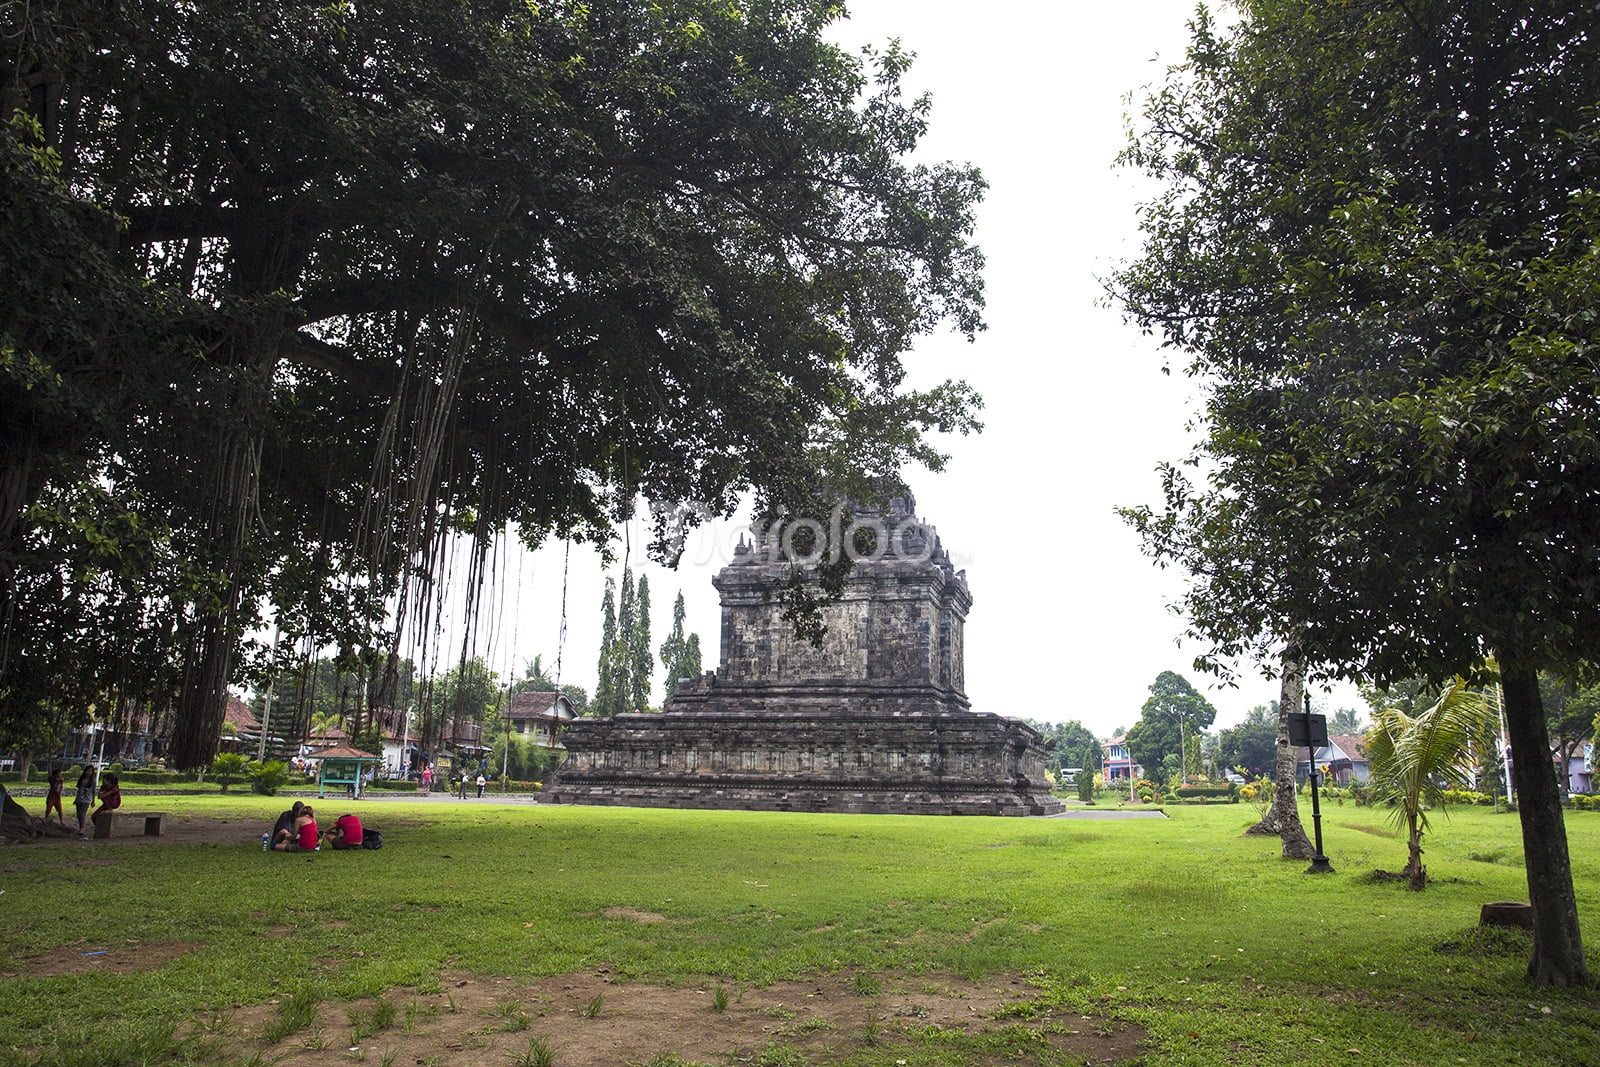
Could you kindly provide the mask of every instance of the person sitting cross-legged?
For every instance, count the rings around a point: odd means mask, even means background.
[[[353,850],[363,848],[364,835],[362,823],[357,815],[345,814],[337,819],[330,830],[328,836],[330,847],[334,850]]]
[[[314,809],[309,805],[305,805],[294,821],[291,836],[285,840],[274,843],[271,848],[279,851],[294,852],[319,850],[319,834],[314,815]]]
[[[274,846],[293,837],[295,833],[296,823],[306,806],[302,801],[296,800],[291,808],[279,815],[275,824],[270,841]]]

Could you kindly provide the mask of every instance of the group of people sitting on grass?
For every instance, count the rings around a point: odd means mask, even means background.
[[[291,852],[319,850],[324,842],[333,850],[351,850],[364,848],[364,830],[360,819],[354,814],[345,814],[338,818],[326,835],[320,832],[316,823],[314,808],[297,800],[292,807],[279,816],[271,836],[272,850]]]

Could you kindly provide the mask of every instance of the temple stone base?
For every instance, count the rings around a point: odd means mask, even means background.
[[[561,739],[569,757],[547,784],[546,797],[554,802],[604,805],[944,815],[1048,815],[1064,810],[1045,779],[1046,746],[1025,723],[973,711],[964,691],[964,624],[972,600],[964,572],[956,570],[933,529],[914,517],[914,500],[908,493],[891,501],[884,513],[843,504],[829,519],[832,546],[863,546],[841,595],[821,608],[827,631],[818,645],[796,635],[781,594],[804,565],[791,551],[804,518],[788,527],[756,528],[714,580],[723,606],[719,671],[679,683],[661,713],[574,720]]]
[[[1043,771],[1045,751],[1036,732],[1020,722],[972,712],[886,717],[879,713],[830,713],[822,715],[770,710],[633,714],[575,722],[562,739],[570,756],[544,795],[549,802],[600,805],[893,814],[1018,816],[1057,814],[1064,805],[1050,793]]]

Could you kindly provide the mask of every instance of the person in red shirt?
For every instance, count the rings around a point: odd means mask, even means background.
[[[344,814],[334,822],[329,834],[330,847],[334,850],[362,849],[364,836],[360,818],[352,814]]]
[[[95,824],[97,817],[103,812],[112,812],[121,806],[120,790],[118,780],[115,775],[108,774],[103,777],[99,795],[99,804],[90,815],[91,824]]]
[[[53,766],[49,774],[45,813],[46,819],[53,809],[57,814],[59,823],[64,824],[63,796],[64,778],[59,766]]]
[[[319,832],[315,821],[313,808],[308,805],[301,809],[300,814],[295,820],[291,836],[286,840],[276,843],[272,846],[274,850],[291,852],[298,851],[316,851],[319,847]]]

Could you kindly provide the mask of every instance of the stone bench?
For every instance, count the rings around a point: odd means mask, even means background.
[[[96,813],[93,818],[95,826],[94,839],[110,838],[114,822],[118,819],[129,820],[143,819],[145,836],[160,836],[163,829],[165,812],[136,812],[118,809]]]

